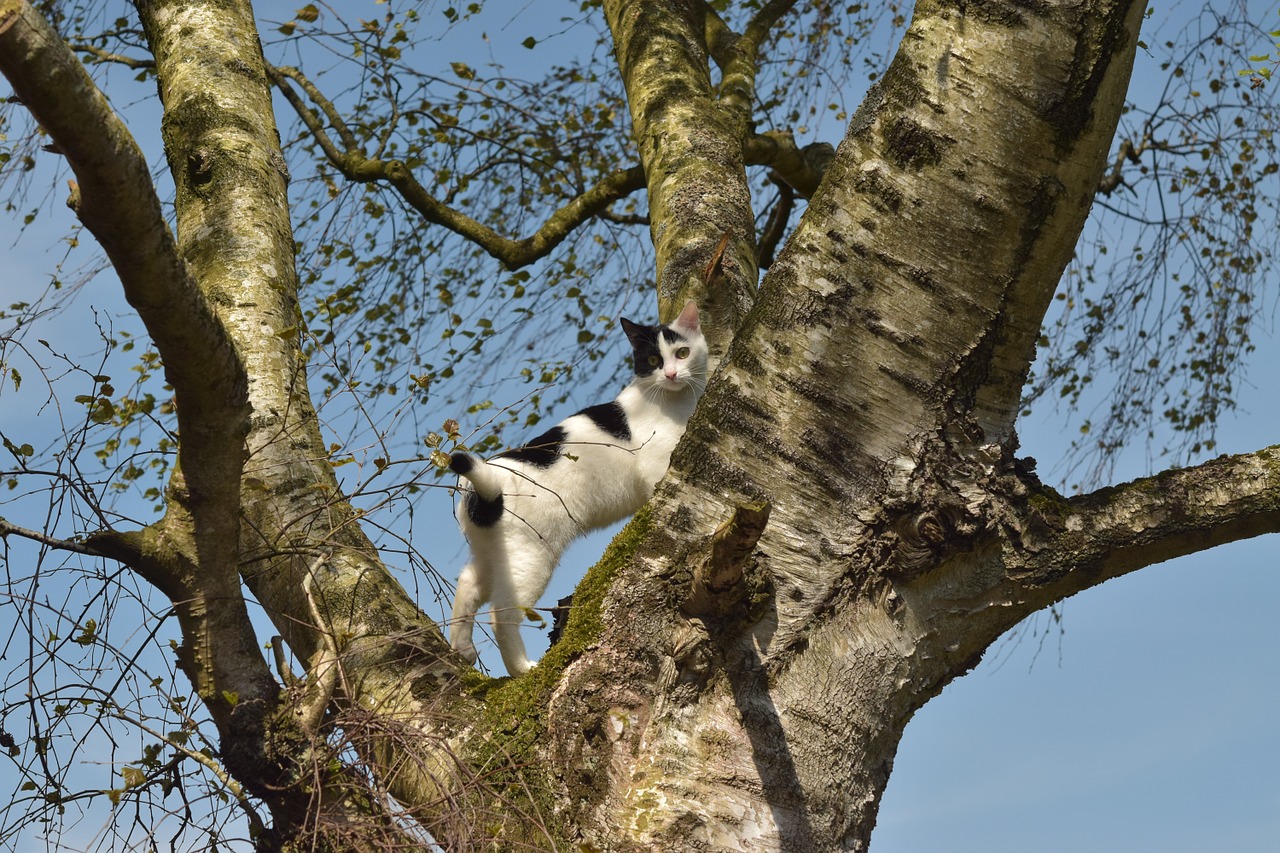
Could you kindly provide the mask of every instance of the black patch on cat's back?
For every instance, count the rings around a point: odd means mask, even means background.
[[[472,523],[481,528],[490,527],[497,523],[502,517],[504,506],[503,496],[500,494],[492,500],[487,500],[474,491],[467,493],[466,502],[467,514]]]
[[[502,452],[494,458],[510,459],[532,465],[538,468],[547,468],[554,464],[561,456],[561,449],[567,437],[566,431],[560,426],[556,426],[521,447]]]
[[[621,405],[617,401],[587,407],[578,413],[587,417],[601,430],[613,437],[622,441],[630,441],[631,433],[626,415]]]

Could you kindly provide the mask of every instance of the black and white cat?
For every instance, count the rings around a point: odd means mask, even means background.
[[[505,666],[511,675],[523,674],[532,666],[518,630],[526,612],[542,595],[565,548],[576,538],[633,514],[646,502],[668,467],[671,453],[681,437],[706,384],[708,348],[700,329],[697,305],[691,300],[671,325],[647,326],[620,320],[634,351],[635,376],[614,401],[585,408],[525,445],[484,461],[468,453],[453,453],[450,464],[464,495],[457,508],[458,522],[470,544],[471,558],[459,576],[450,630],[451,646],[473,663],[478,657],[472,639],[475,615],[482,603],[491,602],[491,623]]]

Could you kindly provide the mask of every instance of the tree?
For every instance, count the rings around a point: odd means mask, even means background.
[[[83,424],[64,437],[51,475],[30,443],[8,440],[14,482],[59,481],[89,509],[71,530],[0,528],[78,557],[124,567],[164,596],[179,626],[178,662],[196,697],[178,702],[180,721],[107,798],[164,798],[196,763],[239,800],[260,849],[372,849],[425,843],[614,849],[865,849],[905,723],[1012,625],[1076,592],[1172,557],[1279,529],[1277,449],[1219,459],[1067,498],[1043,484],[1018,450],[1016,426],[1045,319],[1097,195],[1149,177],[1157,158],[1249,149],[1226,181],[1184,165],[1174,181],[1252,223],[1269,163],[1263,137],[1152,134],[1114,144],[1145,7],[1089,0],[1043,6],[919,3],[893,59],[850,120],[840,149],[794,143],[787,109],[814,92],[803,70],[848,62],[839,51],[898,13],[789,3],[603,2],[598,10],[618,76],[570,63],[508,98],[514,80],[454,62],[455,97],[442,99],[405,59],[421,17],[415,7],[352,26],[312,4],[296,11],[271,55],[264,54],[249,3],[150,1],[118,19],[13,1],[0,6],[0,68],[38,127],[9,147],[7,169],[19,174],[45,137],[74,172],[69,205],[103,250],[151,344],[137,387],[122,395],[94,372]],[[368,476],[350,488],[338,474],[358,454],[322,434],[316,399],[350,399],[358,417],[400,393],[431,409],[459,359],[498,337],[489,312],[473,325],[455,303],[529,319],[511,339],[554,328],[519,300],[560,287],[578,309],[577,343],[598,355],[592,318],[610,286],[578,286],[647,225],[661,316],[697,298],[720,366],[662,485],[577,589],[563,637],[529,675],[512,681],[481,677],[449,650],[440,630],[391,573],[368,533],[379,521],[363,504],[385,469],[409,471],[386,495],[423,490],[432,452],[461,441],[484,450],[498,440],[422,414],[426,450],[405,467],[388,432],[375,428]],[[1197,436],[1230,401],[1229,383],[1262,261],[1192,216],[1167,220],[1208,252],[1190,291],[1216,294],[1211,324],[1189,317],[1186,373],[1217,392],[1165,416]],[[76,54],[100,68],[124,66],[158,87],[173,229],[143,153]],[[74,464],[86,445],[117,466],[107,484],[144,481],[147,457],[166,478],[156,519],[135,524],[115,514]],[[352,89],[326,92],[321,76],[280,60],[307,35],[340,43],[360,64]],[[1104,349],[1125,300],[1085,304],[1084,357]],[[267,660],[249,608],[256,600],[305,673]],[[1079,390],[1090,371],[1067,356],[1029,387]],[[99,721],[136,714],[92,683],[81,703]],[[72,793],[56,771],[34,787],[46,809],[62,808]],[[439,364],[405,356],[443,326]],[[100,645],[97,621],[46,645]],[[767,223],[751,202],[764,180],[779,194]],[[513,272],[492,289],[476,273],[485,256]],[[528,372],[539,383],[563,369],[545,349]],[[1246,108],[1259,102],[1236,80],[1218,86]],[[802,69],[764,69],[790,46]],[[298,120],[280,142],[277,102]],[[782,244],[796,195],[809,204]],[[1157,402],[1117,424],[1143,428]],[[151,393],[160,365],[173,401]],[[1135,350],[1154,372],[1171,356]],[[46,762],[47,734],[29,746]]]

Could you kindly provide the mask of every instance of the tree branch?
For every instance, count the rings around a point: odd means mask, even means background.
[[[1234,541],[1280,530],[1280,444],[1249,454],[1219,457],[1196,467],[1176,470],[1098,491],[1063,502],[1041,501],[1044,519],[1056,533],[1044,541],[1032,531],[1029,545],[1037,553],[1028,563],[1023,583],[1051,588],[1058,599],[1144,567]]]
[[[178,251],[151,181],[148,165],[132,136],[72,52],[44,18],[26,2],[12,0],[0,8],[0,69],[23,103],[51,137],[77,177],[71,198],[76,215],[103,247],[123,285],[126,299],[138,312],[163,361],[166,379],[175,388],[181,444],[178,459],[188,472],[192,513],[212,534],[209,541],[233,549],[221,556],[233,567],[238,525],[238,497],[248,411],[245,372],[221,323],[214,316]]]
[[[815,142],[803,147],[797,145],[790,130],[773,130],[751,136],[746,142],[744,148],[744,160],[749,165],[770,165],[776,176],[785,182],[800,195],[808,200],[815,192],[835,154],[834,146],[825,142]]]
[[[12,524],[4,518],[0,516],[0,540],[5,540],[8,536],[12,535],[31,540],[49,548],[92,556],[108,556],[90,545],[74,541],[62,539]]]
[[[660,317],[672,317],[690,297],[698,300],[705,313],[704,328],[714,362],[721,357],[755,297],[758,278],[754,226],[742,147],[748,135],[747,114],[728,101],[722,103],[711,83],[707,54],[707,10],[704,3],[679,0],[606,0],[603,9],[614,40],[614,51],[626,90],[633,129],[646,178],[656,260]],[[709,292],[701,273],[714,246],[727,232],[730,236],[720,288]]]
[[[770,0],[757,11],[741,35],[733,33],[710,5],[705,3],[706,22],[705,35],[708,52],[721,70],[722,74],[719,88],[720,102],[739,116],[744,125],[749,122],[755,97],[755,80],[760,46],[774,25],[795,6],[795,0]]]
[[[611,213],[609,205],[645,187],[645,173],[641,166],[618,169],[601,178],[592,188],[574,198],[551,216],[530,236],[512,240],[433,196],[402,161],[366,157],[335,105],[298,68],[266,65],[270,78],[311,134],[328,161],[347,179],[358,182],[387,182],[398,191],[402,198],[428,221],[448,229],[474,243],[512,270],[528,265],[547,255],[579,226],[594,217],[630,224],[648,224],[648,218],[624,218]],[[770,131],[746,139],[743,155],[746,165],[771,165],[778,175],[806,199],[814,192],[835,150],[825,142],[798,147],[789,131]],[[314,110],[290,84],[292,80],[314,105]]]
[[[758,242],[758,264],[761,269],[767,269],[773,262],[777,248],[784,234],[794,207],[794,189],[778,176],[771,176],[771,181],[779,189],[779,196],[768,216]]]
[[[72,42],[68,44],[72,50],[90,55],[97,63],[110,63],[122,65],[134,70],[155,69],[154,59],[133,57],[109,51],[92,44],[81,42]]]
[[[1141,157],[1147,150],[1169,150],[1166,145],[1151,138],[1150,133],[1145,133],[1136,145],[1130,138],[1124,139],[1121,143],[1110,168],[1099,181],[1098,192],[1108,197],[1121,186],[1129,186],[1124,176],[1125,161],[1140,166],[1142,162]]]
[[[414,176],[411,170],[400,160],[385,160],[366,157],[334,106],[295,69],[267,67],[273,81],[310,131],[331,163],[348,179],[358,182],[384,181],[390,183],[410,205],[428,221],[446,228],[473,242],[512,270],[525,266],[547,255],[580,225],[593,217],[604,213],[612,203],[644,187],[644,172],[639,166],[615,170],[599,180],[594,187],[579,195],[553,214],[530,237],[511,239],[435,198]],[[336,145],[315,113],[288,84],[288,79],[297,82],[320,109],[343,143],[342,149]]]

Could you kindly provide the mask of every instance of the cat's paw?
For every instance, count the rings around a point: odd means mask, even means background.
[[[521,661],[512,662],[507,668],[510,675],[515,676],[523,675],[536,665],[536,661],[531,661],[526,658]]]
[[[451,644],[454,650],[469,664],[474,665],[478,659],[478,653],[473,643],[457,641]]]

